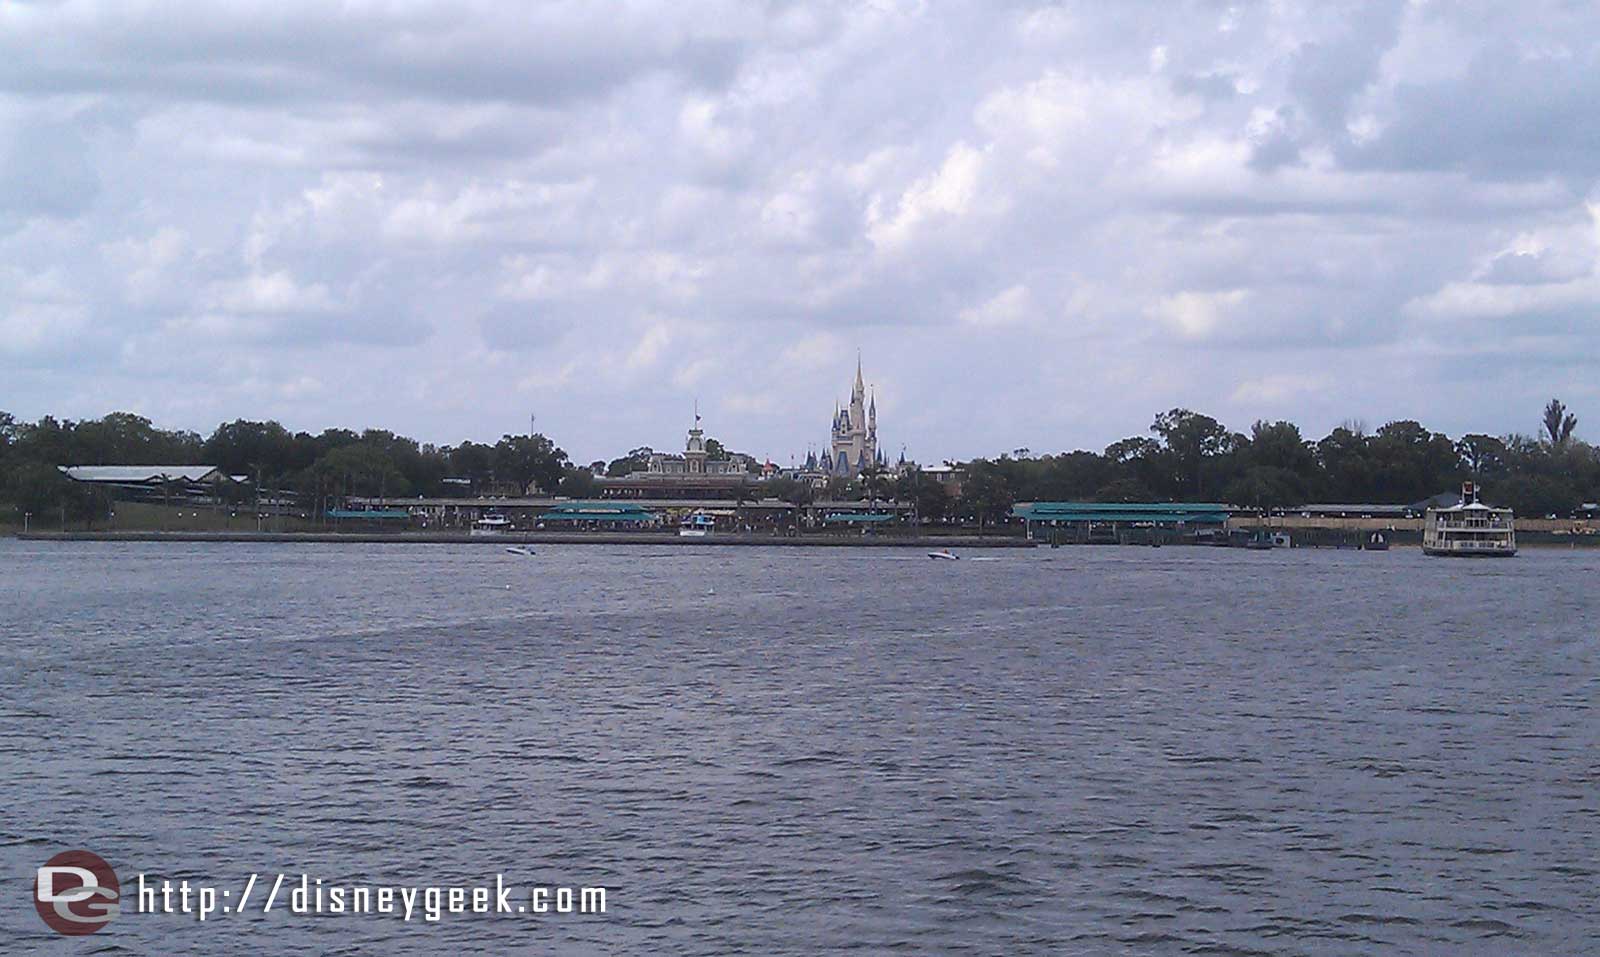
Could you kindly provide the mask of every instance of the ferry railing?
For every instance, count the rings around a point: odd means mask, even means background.
[[[1434,543],[1431,547],[1454,551],[1503,550],[1513,545],[1511,539],[1495,539],[1493,540],[1456,540]]]

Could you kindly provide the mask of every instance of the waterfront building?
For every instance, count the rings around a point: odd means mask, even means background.
[[[58,470],[72,482],[105,490],[114,500],[200,504],[223,502],[230,488],[243,486],[250,479],[245,476],[229,476],[216,467],[208,465],[92,465],[88,466],[58,466]]]
[[[747,455],[736,453],[717,459],[710,458],[703,431],[700,427],[701,416],[696,411],[694,419],[694,427],[689,430],[684,453],[678,454],[655,452],[649,456],[645,472],[650,474],[694,476],[703,475],[747,474],[753,461]]]
[[[704,433],[700,426],[701,416],[696,411],[693,427],[689,430],[683,454],[651,453],[644,468],[620,477],[597,479],[602,498],[673,500],[742,500],[754,498],[759,476],[752,473],[753,463],[749,456],[735,453],[712,458]]]
[[[947,462],[943,464],[923,467],[919,470],[925,478],[930,479],[942,487],[949,498],[954,499],[960,495],[966,474],[965,468]],[[901,460],[903,468],[904,459],[903,455]]]

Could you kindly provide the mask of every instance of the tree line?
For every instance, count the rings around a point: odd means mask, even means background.
[[[1600,450],[1576,438],[1577,416],[1553,398],[1543,410],[1538,433],[1497,436],[1473,432],[1456,439],[1411,420],[1394,420],[1370,432],[1360,423],[1344,423],[1319,440],[1309,440],[1292,421],[1256,421],[1247,433],[1232,431],[1210,416],[1180,408],[1156,415],[1148,434],[1116,441],[1099,453],[1084,451],[1034,456],[1027,449],[967,463],[966,481],[957,507],[969,517],[998,517],[1015,501],[1209,501],[1264,510],[1308,504],[1413,504],[1456,489],[1468,479],[1479,484],[1484,499],[1528,516],[1568,516],[1585,503],[1600,500]]]
[[[292,496],[318,512],[351,496],[389,496],[557,493],[566,484],[581,483],[589,472],[573,468],[565,452],[544,435],[506,435],[493,445],[468,441],[452,446],[434,446],[384,430],[327,429],[318,434],[291,432],[278,423],[240,420],[218,426],[210,435],[160,429],[145,417],[119,411],[95,420],[71,421],[47,416],[32,424],[0,411],[0,498],[19,510],[43,513],[59,509],[75,517],[95,509],[94,492],[63,479],[58,465],[214,465],[228,475],[246,477],[250,487]],[[254,494],[237,488],[236,495]]]
[[[967,461],[957,497],[913,466],[896,473],[872,468],[856,479],[831,478],[822,490],[792,478],[774,479],[761,493],[801,503],[817,499],[890,499],[915,503],[922,518],[998,522],[1015,501],[1212,501],[1264,510],[1316,502],[1413,504],[1474,479],[1489,500],[1525,515],[1565,515],[1600,498],[1600,451],[1576,437],[1577,417],[1558,400],[1550,400],[1534,434],[1448,436],[1410,420],[1392,421],[1369,433],[1360,423],[1346,423],[1314,442],[1289,421],[1256,421],[1247,432],[1235,432],[1208,415],[1180,408],[1158,414],[1146,434],[1122,439],[1097,452],[1083,450],[1036,455],[1028,449]],[[493,445],[470,441],[439,447],[380,429],[292,432],[276,422],[240,420],[220,425],[209,435],[160,429],[147,418],[122,411],[82,422],[45,417],[29,424],[0,411],[0,500],[37,514],[58,508],[78,516],[93,509],[92,494],[62,478],[57,465],[131,464],[148,465],[208,464],[267,489],[288,493],[316,512],[353,495],[394,497],[545,493],[584,497],[596,494],[595,474],[623,475],[646,466],[651,450],[641,447],[613,460],[579,467],[546,435],[506,435]]]

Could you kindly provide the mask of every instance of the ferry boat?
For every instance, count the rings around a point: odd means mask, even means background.
[[[512,525],[508,518],[502,514],[491,513],[485,515],[473,524],[470,534],[476,536],[501,535],[511,531]]]
[[[1460,503],[1451,507],[1429,508],[1426,512],[1422,546],[1425,554],[1435,556],[1468,557],[1509,557],[1517,554],[1512,509],[1490,507],[1479,502],[1475,483],[1463,483]]]
[[[707,537],[715,527],[715,520],[713,516],[698,511],[684,517],[680,523],[678,533],[680,537]]]

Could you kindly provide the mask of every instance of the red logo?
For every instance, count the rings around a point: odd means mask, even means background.
[[[78,936],[90,934],[101,929],[119,912],[120,884],[110,866],[98,856],[83,849],[58,853],[37,870],[33,901],[39,915],[50,928],[64,935]]]

